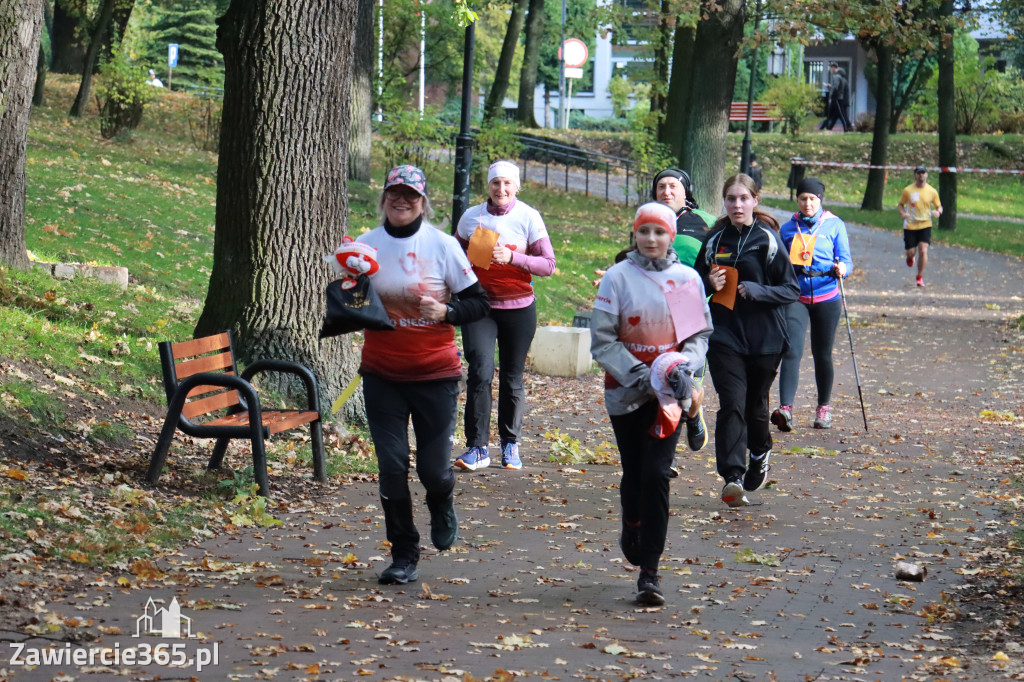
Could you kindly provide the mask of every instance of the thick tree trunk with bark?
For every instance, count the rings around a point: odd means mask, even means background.
[[[111,24],[107,39],[102,46],[102,54],[105,59],[110,59],[113,55],[114,47],[120,44],[124,37],[135,4],[135,0],[116,0],[111,20]]]
[[[109,32],[115,7],[117,0],[103,0],[98,15],[82,67],[80,87],[69,113],[70,116],[77,117],[83,116],[88,102],[91,89],[91,83],[96,64],[106,36]]]
[[[515,52],[522,29],[529,0],[514,0],[493,82],[486,100],[483,117],[484,123],[500,117],[502,106],[508,87]]]
[[[372,91],[373,77],[374,51],[370,49],[354,49],[350,107],[348,178],[369,183],[371,177],[373,95]],[[374,34],[374,23],[376,3],[372,0],[358,0],[358,12],[355,25],[354,44],[365,44]]]
[[[667,113],[667,89],[669,81],[669,49],[671,45],[673,27],[675,23],[671,0],[661,0],[658,28],[654,48],[654,66],[655,80],[652,84],[650,103],[651,111],[658,114],[658,135],[661,140],[665,120]]]
[[[534,128],[539,127],[534,111],[535,107],[535,94],[540,52],[540,45],[543,33],[544,11],[544,0],[529,0],[529,7],[525,30],[525,38],[524,57],[520,75],[519,95],[517,103],[517,121],[525,127]]]
[[[870,165],[884,166],[887,162],[889,131],[889,117],[892,109],[891,105],[894,69],[892,55],[892,47],[879,42],[864,43],[867,50],[873,48],[877,60],[878,74],[876,85],[876,117],[872,137]],[[867,183],[861,208],[865,210],[883,210],[883,203],[886,181],[886,171],[881,168],[874,168],[869,170]]]
[[[695,85],[691,89],[688,120],[682,158],[683,167],[689,170],[694,183],[694,193],[701,207],[712,213],[719,213],[722,204],[721,190],[726,174],[726,163],[735,163],[738,171],[738,159],[726,159],[728,119],[737,69],[737,49],[742,38],[746,12],[744,0],[726,0],[697,26],[694,44],[694,55],[700,55],[699,87]]]
[[[695,28],[678,25],[674,37],[672,68],[666,100],[666,116],[660,128],[659,141],[669,145],[678,163],[682,166],[683,150],[689,115],[689,103],[691,99],[693,79],[696,70],[693,63]]]
[[[217,186],[216,224],[213,265],[207,297],[196,330],[197,337],[229,328],[234,332],[240,357],[245,364],[263,356],[289,359],[309,366],[321,383],[322,406],[326,410],[355,370],[353,346],[349,336],[317,341],[325,308],[324,289],[333,276],[321,257],[334,251],[347,231],[347,171],[353,34],[357,11],[356,2],[325,3],[320,0],[234,0],[219,21],[217,44],[224,56],[225,84]],[[361,402],[350,401],[345,413],[351,415],[361,408]]]
[[[51,70],[56,73],[81,74],[87,49],[84,40],[88,13],[87,0],[56,0],[54,5]]]
[[[0,0],[0,264],[21,268],[29,267],[25,238],[25,170],[29,115],[43,20],[43,0]]]
[[[955,106],[954,54],[952,18],[953,14],[953,0],[942,0],[939,11],[940,19],[947,27],[941,35],[938,56],[938,111],[939,165],[945,167],[955,167],[957,163]],[[956,229],[957,213],[957,174],[952,172],[941,172],[939,178],[939,198],[944,211],[939,218],[939,229],[952,231]]]

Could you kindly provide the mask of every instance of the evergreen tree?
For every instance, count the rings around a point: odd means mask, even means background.
[[[174,43],[179,45],[177,66],[173,68],[172,85],[175,89],[223,87],[223,60],[216,46],[216,3],[208,0],[188,0],[181,2],[168,3],[162,7],[153,7],[156,20],[151,29],[153,42],[147,56],[151,64],[166,64],[168,45]]]

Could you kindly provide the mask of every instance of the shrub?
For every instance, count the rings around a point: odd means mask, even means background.
[[[802,122],[806,120],[808,115],[814,113],[816,107],[820,101],[820,97],[815,87],[801,82],[798,78],[788,77],[779,77],[761,95],[762,100],[772,103],[772,111],[783,118],[785,131],[794,137],[798,136]]]
[[[490,122],[476,135],[475,142],[473,185],[474,191],[481,193],[485,191],[487,170],[490,164],[499,159],[511,160],[520,158],[524,147],[518,138],[519,128],[517,124],[509,122],[496,120]]]
[[[386,163],[385,167],[407,164],[418,166],[430,176],[429,167],[435,165],[431,155],[439,151],[445,151],[451,148],[453,129],[444,126],[436,113],[428,113],[421,118],[417,111],[404,111],[396,109],[379,128],[382,138],[382,149]]]
[[[106,140],[135,129],[141,121],[146,103],[155,98],[155,89],[146,83],[146,72],[143,67],[130,62],[116,52],[113,57],[102,65],[99,74],[96,95],[98,105],[101,136]]]
[[[207,91],[201,94],[189,95],[183,107],[188,123],[190,136],[196,148],[205,151],[217,151],[219,147],[223,101],[222,97],[215,96],[212,92]]]

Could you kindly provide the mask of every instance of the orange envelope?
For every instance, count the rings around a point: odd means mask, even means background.
[[[467,253],[468,259],[472,264],[485,270],[490,268],[493,256],[493,250],[499,238],[499,234],[492,230],[478,226],[470,238]]]
[[[711,301],[722,305],[732,310],[734,306],[737,291],[738,279],[738,270],[730,266],[717,265],[715,267],[725,271],[726,277],[725,287],[713,294]]]

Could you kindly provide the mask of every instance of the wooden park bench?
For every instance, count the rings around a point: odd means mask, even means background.
[[[751,120],[754,122],[771,122],[783,120],[783,117],[770,113],[772,108],[772,104],[766,103],[754,102],[751,106]],[[746,122],[747,113],[747,102],[731,102],[729,120],[734,121]]]
[[[208,466],[210,470],[219,468],[230,440],[247,437],[252,443],[254,475],[261,496],[268,496],[269,488],[264,440],[273,434],[310,423],[314,476],[317,481],[326,481],[326,473],[317,380],[309,369],[297,363],[282,360],[262,359],[255,361],[238,375],[230,331],[179,343],[161,342],[159,346],[168,410],[167,416],[151,459],[146,481],[155,485],[167,460],[170,446],[177,428],[192,437],[217,439]],[[308,410],[287,409],[264,411],[250,378],[264,372],[279,372],[297,375],[305,386]],[[194,420],[223,410],[227,413],[199,422]]]

